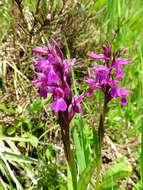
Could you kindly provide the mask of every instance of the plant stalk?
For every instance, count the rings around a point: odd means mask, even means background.
[[[107,112],[107,106],[108,102],[106,97],[105,95],[104,101],[103,110],[100,116],[100,118],[98,130],[99,143],[100,149],[101,150],[103,142],[105,129],[104,126],[105,119]]]
[[[77,184],[76,171],[76,167],[74,161],[73,153],[71,148],[70,135],[70,127],[68,123],[68,122],[65,122],[65,125],[61,125],[62,143],[63,142],[64,147],[64,151],[65,155],[68,165],[71,174],[70,174],[72,178],[72,182],[73,188],[75,190],[77,190]],[[67,126],[66,124],[67,123]]]
[[[104,98],[104,103],[102,113],[101,111],[100,117],[98,130],[98,134],[99,144],[98,142],[99,146],[98,151],[97,166],[97,175],[96,184],[99,185],[100,181],[100,173],[102,166],[102,157],[101,153],[102,147],[104,137],[105,127],[104,129],[104,124],[107,112],[107,108],[108,100],[106,96],[106,94]]]
[[[64,146],[64,150],[67,162],[68,162],[69,166],[71,165],[71,152],[70,139],[69,130],[69,126],[65,128],[66,127],[61,126],[61,130],[62,140]]]

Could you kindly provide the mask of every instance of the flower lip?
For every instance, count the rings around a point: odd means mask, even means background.
[[[95,82],[96,84],[95,79],[89,77],[85,77],[85,80],[84,81],[89,84],[95,84]]]
[[[124,106],[128,103],[126,97],[122,97],[121,100],[121,104]]]
[[[127,89],[123,88],[118,88],[117,91],[118,96],[127,96],[129,93]]]
[[[62,112],[66,111],[67,107],[67,105],[64,99],[62,98],[61,98],[57,99],[57,100],[52,102],[51,107],[53,111],[57,113],[58,111],[62,111]]]
[[[91,59],[99,61],[97,60],[104,60],[104,55],[102,54],[98,54],[94,52],[91,52],[88,54]]]
[[[44,55],[48,55],[48,49],[44,49],[40,47],[35,47],[37,48],[33,48],[32,50],[37,53]]]
[[[101,65],[96,65],[98,66],[94,66],[92,69],[92,71],[96,73],[100,72],[104,72],[109,73],[109,68],[107,66]]]
[[[123,65],[124,64],[128,64],[129,63],[129,59],[121,58],[115,58],[115,63],[118,64]]]
[[[50,65],[48,60],[45,60],[43,59],[39,61],[35,64],[35,67],[39,69],[40,70],[44,71],[49,70],[51,66]]]

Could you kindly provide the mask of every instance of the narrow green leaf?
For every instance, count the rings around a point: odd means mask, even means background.
[[[76,165],[74,157],[74,154],[72,150],[71,153],[71,165],[69,166],[67,166],[68,174],[68,183],[67,181],[68,185],[68,190],[77,190],[77,172]]]
[[[110,167],[107,171],[104,177],[102,182],[101,183],[97,188],[97,190],[103,190],[112,189],[116,186],[118,181],[121,177],[124,178],[128,177],[131,173],[132,172],[132,168],[131,165],[125,162],[120,162],[122,163],[118,163],[113,166]]]
[[[25,137],[14,137],[0,136],[0,140],[8,140],[22,142],[27,142],[31,143],[32,146],[37,147],[37,146],[39,142],[39,141],[35,136],[28,134],[26,134]]]
[[[90,182],[94,171],[96,166],[96,160],[95,160],[91,162],[90,162],[88,166],[86,168],[82,173],[79,179],[78,184],[78,190],[87,190],[87,187]]]
[[[79,117],[78,122],[79,122],[78,126],[79,125],[78,129],[79,127],[79,132],[81,143],[82,148],[84,152],[84,154],[86,165],[88,165],[89,159],[89,152],[90,154],[89,149],[89,145],[90,147],[88,140],[88,131],[89,129],[85,122],[83,118]]]
[[[78,164],[80,169],[80,173],[82,173],[86,167],[85,157],[84,152],[81,145],[80,140],[81,140],[79,136],[78,130],[77,129],[77,125],[74,125],[72,129],[73,140],[74,142],[76,155]]]

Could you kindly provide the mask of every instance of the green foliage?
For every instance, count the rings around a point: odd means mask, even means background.
[[[90,144],[88,142],[88,127],[85,122],[82,118],[78,118],[73,121],[72,133],[73,135],[73,141],[75,146],[75,150],[78,164],[80,169],[80,173],[82,173],[88,164],[89,162],[89,148]]]
[[[94,171],[96,166],[96,160],[92,161],[91,161],[82,173],[79,179],[78,184],[78,190],[86,190],[88,185],[90,182]]]
[[[118,186],[118,181],[120,178],[124,178],[128,177],[131,173],[132,172],[132,168],[131,165],[124,161],[117,163],[113,166],[110,167],[106,172],[100,185],[96,187],[98,189],[96,190],[101,190],[116,189]]]
[[[38,176],[39,178],[37,186],[38,189],[42,189],[42,190],[46,189],[51,190],[66,190],[65,185],[62,180],[62,179],[59,174],[58,174],[56,165],[49,164],[39,163],[39,173],[40,175]]]

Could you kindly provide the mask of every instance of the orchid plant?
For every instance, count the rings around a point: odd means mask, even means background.
[[[73,66],[75,63],[75,59],[71,60],[68,60],[64,58],[63,54],[57,44],[54,42],[53,44],[44,49],[39,47],[33,48],[33,50],[35,53],[36,64],[35,66],[38,71],[37,73],[36,71],[37,79],[33,81],[33,84],[36,84],[39,88],[40,95],[42,98],[46,98],[48,93],[52,94],[52,99],[51,108],[54,113],[58,116],[58,121],[61,128],[62,138],[64,146],[65,155],[68,162],[70,165],[71,160],[70,155],[70,138],[69,131],[70,123],[76,112],[77,113],[82,113],[81,104],[83,98],[83,94],[74,96],[72,92],[71,86],[72,82],[71,70]]]
[[[104,122],[107,111],[107,105],[111,100],[116,98],[119,97],[121,98],[121,104],[126,106],[127,102],[126,96],[128,95],[128,91],[127,89],[123,87],[119,87],[119,83],[123,78],[123,65],[128,64],[130,60],[123,58],[119,58],[118,56],[119,52],[114,53],[112,52],[111,47],[109,44],[105,44],[102,46],[103,52],[103,54],[98,54],[92,51],[89,55],[90,59],[97,61],[102,61],[104,65],[98,65],[94,66],[91,70],[93,74],[93,77],[87,77],[85,78],[85,82],[89,84],[89,87],[87,91],[88,96],[92,96],[95,89],[97,89],[103,92],[104,94],[104,99],[103,112],[100,117],[98,132],[100,145],[101,145],[103,140],[104,134]]]

